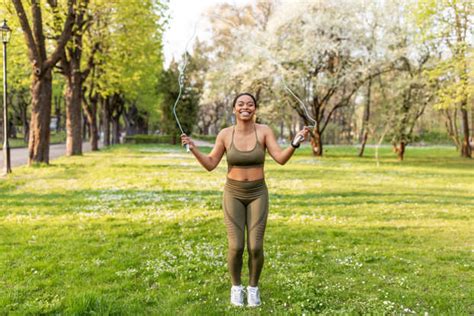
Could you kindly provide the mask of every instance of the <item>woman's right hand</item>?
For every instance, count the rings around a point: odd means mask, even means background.
[[[186,145],[188,145],[190,150],[194,148],[195,146],[195,144],[192,139],[185,134],[182,134],[181,137],[181,142],[183,146]]]

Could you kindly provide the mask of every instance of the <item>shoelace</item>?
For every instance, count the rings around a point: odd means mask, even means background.
[[[258,288],[249,288],[248,291],[249,296],[251,296],[256,299],[260,298],[259,297],[259,293]]]
[[[245,288],[232,288],[232,299],[235,300],[240,300],[241,298],[242,292],[246,291],[243,289]]]

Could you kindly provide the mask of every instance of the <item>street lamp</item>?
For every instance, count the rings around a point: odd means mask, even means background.
[[[4,128],[3,132],[4,138],[3,150],[4,154],[4,173],[6,174],[11,173],[10,148],[9,146],[8,135],[8,118],[7,95],[7,44],[9,41],[11,33],[11,29],[10,29],[7,24],[5,19],[0,27],[0,36],[3,43],[3,106],[3,122]]]

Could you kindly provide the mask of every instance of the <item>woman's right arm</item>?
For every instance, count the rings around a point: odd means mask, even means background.
[[[215,144],[212,150],[209,155],[207,155],[199,151],[199,149],[195,145],[191,138],[184,134],[181,135],[182,145],[188,144],[190,150],[199,162],[206,170],[211,171],[215,169],[219,163],[222,158],[225,151],[223,131],[222,131],[217,135]]]

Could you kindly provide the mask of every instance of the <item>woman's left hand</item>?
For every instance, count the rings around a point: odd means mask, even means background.
[[[295,135],[295,139],[296,138],[301,135],[302,137],[303,135],[302,141],[301,139],[300,143],[304,141],[306,139],[310,132],[310,128],[306,126],[304,128]]]

